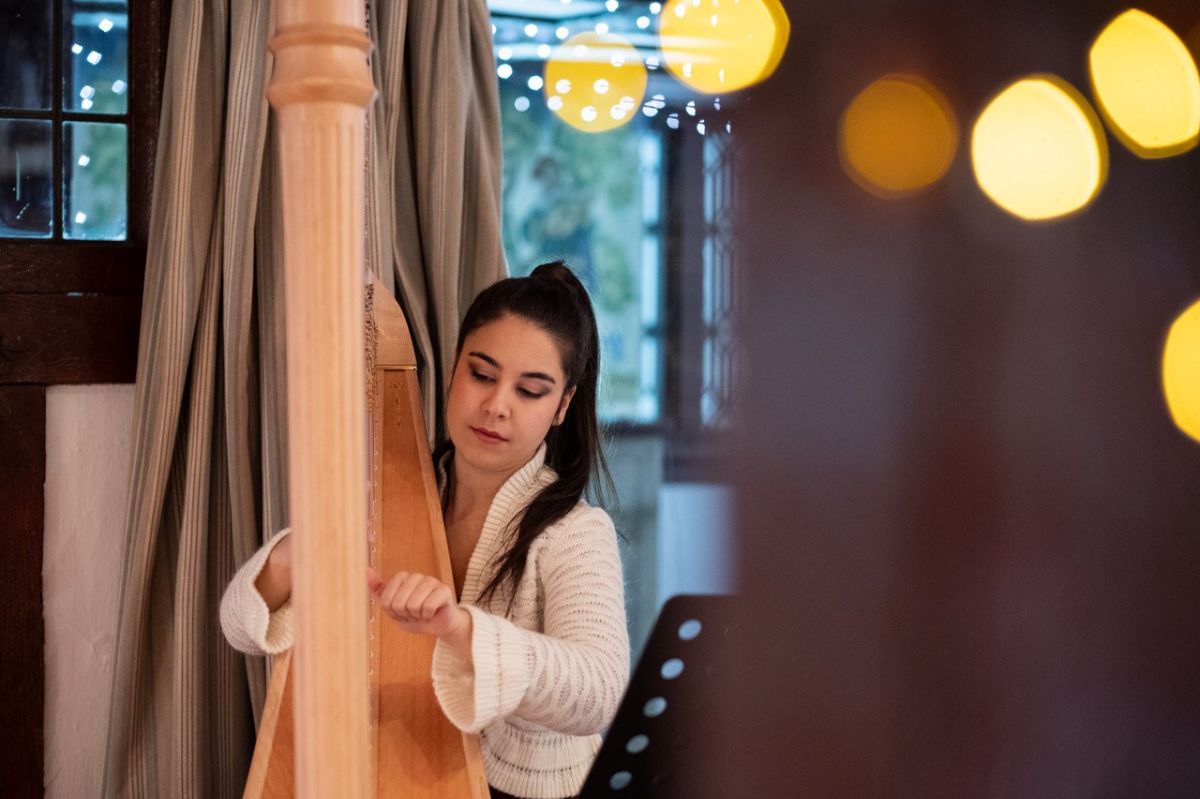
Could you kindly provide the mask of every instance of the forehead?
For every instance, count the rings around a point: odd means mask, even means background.
[[[555,339],[545,331],[522,317],[507,314],[499,318],[478,327],[465,337],[462,350],[464,357],[472,351],[484,353],[499,363],[503,370],[521,373],[528,372],[544,372],[556,378],[561,385],[564,375],[561,351]]]

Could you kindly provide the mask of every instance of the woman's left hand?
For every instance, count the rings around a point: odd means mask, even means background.
[[[373,569],[368,571],[368,584],[372,595],[386,613],[408,632],[434,635],[453,644],[469,643],[472,624],[469,612],[458,606],[454,589],[432,576],[401,571],[385,582]]]

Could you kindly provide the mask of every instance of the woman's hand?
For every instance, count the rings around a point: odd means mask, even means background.
[[[270,612],[276,612],[290,597],[292,588],[291,559],[292,536],[289,532],[272,549],[267,560],[255,581],[255,587],[266,603]]]
[[[385,582],[374,570],[368,570],[368,585],[374,599],[390,617],[405,630],[412,633],[434,635],[466,657],[470,655],[470,641],[473,624],[469,612],[458,606],[454,589],[434,577],[416,573],[400,572]]]

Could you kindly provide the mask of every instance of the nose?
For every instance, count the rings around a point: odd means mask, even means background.
[[[491,389],[485,396],[483,402],[483,411],[488,415],[503,420],[508,418],[509,408],[503,389],[498,385],[494,385]]]

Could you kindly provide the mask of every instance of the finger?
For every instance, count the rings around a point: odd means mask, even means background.
[[[427,600],[431,597],[440,585],[437,581],[429,577],[425,577],[415,586],[406,603],[406,610],[411,617],[418,619],[427,619],[425,612]]]
[[[419,587],[422,581],[422,575],[414,574],[408,574],[397,590],[391,602],[391,606],[394,611],[406,618],[411,618],[411,614],[408,610],[409,599],[415,589]]]
[[[446,585],[438,582],[436,587],[427,598],[423,606],[422,618],[427,621],[432,620],[442,609],[455,604],[453,593]]]
[[[389,580],[382,590],[379,596],[380,603],[388,613],[395,616],[394,603],[394,598],[402,586],[404,581],[409,575],[405,572],[400,572],[395,575]]]
[[[378,572],[373,567],[368,567],[366,573],[368,588],[373,595],[378,596],[385,584]]]

